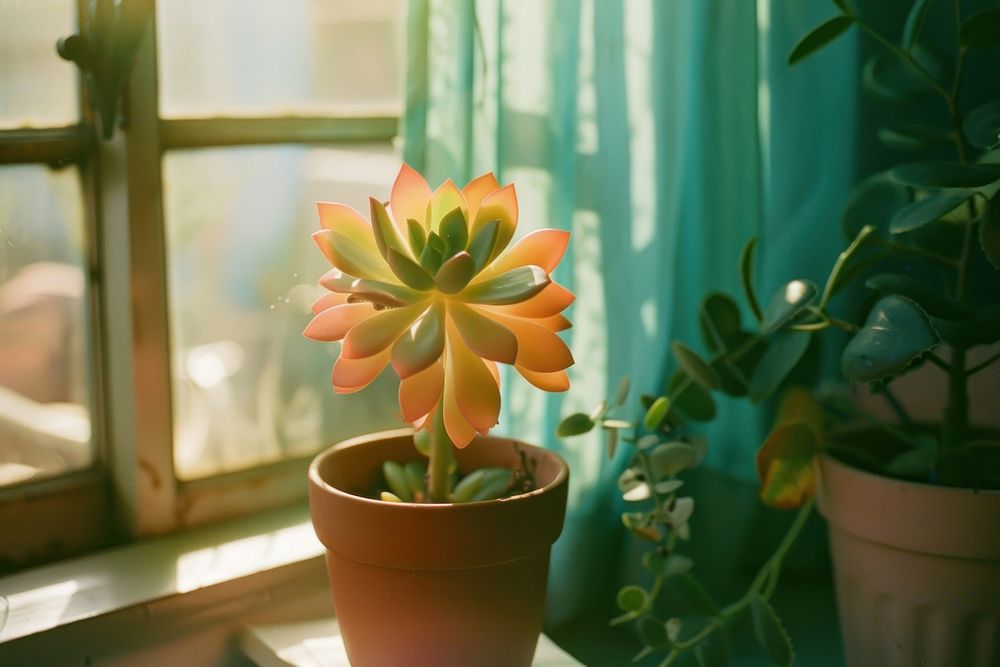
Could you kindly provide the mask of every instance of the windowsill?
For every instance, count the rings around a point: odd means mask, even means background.
[[[240,652],[260,666],[335,667],[348,666],[328,595],[322,547],[311,528],[307,506],[302,504],[235,521],[152,539],[0,578],[0,600],[9,604],[5,621],[0,601],[0,664],[82,664],[95,655],[134,652],[138,655],[150,645],[174,643],[179,635],[200,631],[210,625],[230,627],[225,634],[238,638]],[[580,664],[543,635],[533,664],[558,667]],[[289,614],[274,610],[281,607],[295,609]],[[206,656],[202,664],[214,663]]]
[[[315,590],[326,582],[321,547],[313,531],[306,506],[301,504],[226,523],[148,540],[0,578],[0,656],[8,653],[30,655],[42,649],[52,650],[53,639],[86,638],[90,630],[109,626],[126,637],[130,627],[155,625],[158,632],[236,617]]]
[[[244,654],[260,667],[350,667],[336,620],[330,617],[302,622],[249,627],[241,634],[240,643]],[[580,663],[544,635],[540,635],[532,667],[583,667]]]

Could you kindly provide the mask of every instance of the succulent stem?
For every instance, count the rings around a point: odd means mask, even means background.
[[[430,428],[429,476],[428,487],[431,502],[448,502],[449,488],[449,454],[453,445],[445,429],[443,415],[443,409],[439,407],[433,416]]]

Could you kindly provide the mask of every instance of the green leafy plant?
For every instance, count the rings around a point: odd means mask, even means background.
[[[563,438],[602,428],[611,454],[622,441],[635,451],[619,482],[619,491],[632,508],[621,516],[626,528],[652,545],[642,559],[653,578],[649,588],[629,584],[618,593],[621,614],[612,623],[634,622],[644,645],[637,659],[659,652],[664,667],[693,652],[699,665],[728,665],[728,633],[735,619],[750,613],[757,642],[776,665],[792,664],[792,645],[769,601],[780,576],[783,561],[813,506],[814,458],[823,451],[872,472],[929,483],[1000,489],[1000,438],[971,428],[968,379],[994,365],[1000,352],[969,363],[969,350],[1000,341],[1000,99],[965,110],[961,84],[968,59],[1000,44],[1000,8],[965,18],[955,3],[956,47],[950,63],[920,41],[930,2],[915,0],[897,40],[878,31],[845,0],[836,0],[838,14],[806,35],[789,54],[790,65],[801,61],[856,27],[885,47],[863,66],[862,81],[870,93],[907,107],[919,121],[881,129],[877,137],[886,146],[905,153],[906,159],[860,183],[846,204],[842,221],[848,242],[821,285],[800,278],[787,281],[765,302],[758,298],[754,280],[755,238],[746,243],[738,267],[749,324],[735,298],[718,292],[705,296],[698,314],[704,353],[679,340],[671,345],[676,368],[661,396],[643,396],[644,419],[635,423],[620,417],[629,384],[625,380],[613,400],[564,419],[557,432]],[[717,393],[761,403],[779,391],[822,332],[839,332],[841,372],[848,381],[867,384],[887,401],[897,419],[887,423],[861,412],[841,393],[795,386],[783,390],[774,425],[756,455],[761,501],[771,507],[799,510],[789,531],[741,598],[726,606],[717,605],[694,577],[693,562],[678,551],[690,537],[689,521],[696,501],[682,494],[683,472],[699,465],[708,447],[696,424],[715,418]],[[927,363],[941,368],[947,383],[947,405],[941,415],[910,416],[891,388],[895,381]],[[859,421],[879,432],[879,445],[839,438],[837,425]]]

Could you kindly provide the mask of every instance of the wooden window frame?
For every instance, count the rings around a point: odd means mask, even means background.
[[[324,146],[392,141],[396,137],[399,117],[382,115],[347,117],[161,118],[159,108],[155,5],[134,63],[122,105],[122,126],[109,141],[99,141],[81,90],[81,124],[71,127],[31,130],[0,131],[0,164],[78,162],[84,185],[92,322],[94,329],[94,443],[98,453],[93,469],[0,489],[0,533],[9,537],[0,548],[0,571],[73,554],[114,542],[166,533],[305,500],[308,457],[289,459],[193,481],[179,481],[174,470],[173,425],[166,240],[163,209],[162,162],[168,150],[276,144]]]

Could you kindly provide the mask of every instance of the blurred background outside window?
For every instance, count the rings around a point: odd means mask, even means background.
[[[6,164],[0,167],[0,487],[89,467],[94,458],[91,423],[93,394],[91,322],[85,260],[87,254],[81,181],[78,169],[72,165]],[[68,0],[0,1],[0,129],[41,129],[73,125],[80,118],[75,67],[57,57],[55,40],[75,30],[75,5]]]

